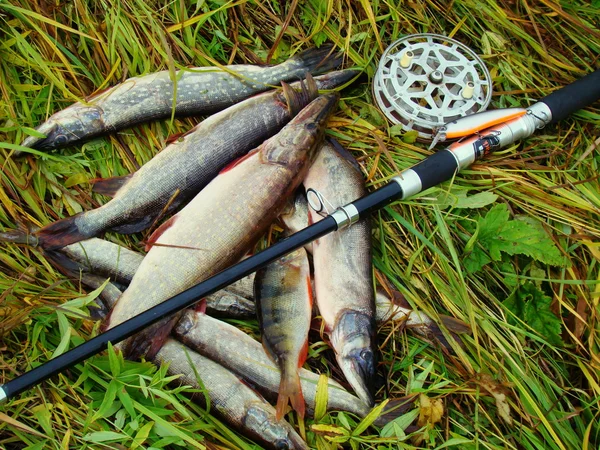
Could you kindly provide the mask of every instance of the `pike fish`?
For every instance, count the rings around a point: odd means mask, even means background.
[[[111,328],[224,269],[242,258],[278,215],[287,197],[291,196],[303,178],[321,139],[324,126],[337,101],[337,93],[318,96],[276,135],[226,169],[177,214],[158,228],[150,239],[157,244],[152,247],[134,276],[132,281],[115,306],[107,322],[107,328]],[[174,315],[119,344],[127,356],[135,358],[147,354],[150,358],[159,348],[179,316]]]
[[[312,289],[309,263],[305,249],[300,248],[272,263],[257,272],[255,283],[255,298],[263,345],[268,354],[277,364],[282,372],[276,409],[277,418],[283,418],[289,399],[295,411],[303,418],[305,414],[305,405],[298,370],[304,363],[307,357],[308,341],[312,312]]]
[[[189,347],[234,372],[245,379],[265,395],[270,395],[278,392],[281,378],[281,373],[279,368],[266,353],[259,342],[234,326],[221,321],[196,310],[190,309],[184,315],[173,330],[173,336]],[[364,402],[347,391],[334,380],[328,379],[328,397],[327,410],[336,410],[347,411],[364,418],[371,410]],[[310,410],[314,410],[316,403],[316,393],[319,375],[300,367],[298,372],[306,404]]]
[[[182,384],[206,392],[212,407],[230,424],[252,439],[268,448],[279,450],[308,450],[308,446],[289,424],[284,420],[275,419],[275,409],[236,376],[223,367],[172,339],[168,339],[153,359],[157,364],[164,363],[169,363],[168,374],[173,375],[184,375],[179,379]],[[197,399],[203,399],[203,395],[197,395]],[[198,381],[198,377],[202,382],[202,386]]]
[[[22,142],[21,146],[44,150],[49,150],[76,144],[84,140],[132,126],[147,121],[171,117],[175,85],[169,71],[161,71],[147,75],[128,79],[122,83],[54,114],[36,129],[43,137],[29,136]],[[249,65],[237,65],[225,66],[224,70],[216,67],[202,67],[178,71],[175,76],[177,80],[175,106],[175,115],[205,115],[212,114],[284,81],[303,79],[307,73],[315,74],[324,73],[337,67],[341,61],[341,55],[328,56],[332,51],[332,46],[325,45],[318,49],[309,49],[276,66],[264,67]]]
[[[375,304],[371,254],[371,235],[369,223],[365,218],[351,227],[322,237],[313,242],[313,255],[316,302],[337,361],[346,378],[358,396],[371,407],[374,403],[374,392],[376,369],[376,353]],[[308,189],[312,188],[319,192],[332,208],[342,206],[366,194],[363,177],[351,155],[343,149],[343,155],[330,143],[324,143],[303,184]],[[311,208],[308,215],[313,224],[323,218]]]
[[[144,257],[141,253],[136,252],[112,242],[97,238],[93,238],[75,243],[54,251],[45,251],[45,255],[65,272],[75,275],[81,272],[108,277],[112,280],[122,284],[129,284]]]
[[[276,133],[300,110],[317,96],[317,89],[331,89],[350,79],[357,71],[348,70],[329,73],[317,78],[315,83],[307,82],[308,88],[298,93],[286,85],[282,90],[272,91],[255,96],[231,107],[204,120],[179,142],[172,143],[133,174],[99,181],[95,186],[96,191],[113,196],[112,200],[100,207],[47,225],[34,233],[42,248],[52,250],[102,233],[109,230],[126,234],[138,232],[150,226],[165,209],[171,210],[191,199],[213,179],[225,165],[248,152]],[[0,237],[7,241],[7,232]]]

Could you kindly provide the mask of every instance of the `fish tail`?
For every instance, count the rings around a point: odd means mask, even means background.
[[[28,233],[21,230],[13,230],[9,231],[0,233],[0,242],[9,242],[19,244],[23,244],[28,245],[33,247],[37,247],[39,243],[38,238],[34,235]]]
[[[46,250],[55,250],[91,237],[95,236],[97,233],[85,233],[80,230],[76,222],[79,215],[75,215],[64,219],[59,220],[40,229],[36,233],[40,246]]]
[[[164,343],[169,336],[173,328],[177,323],[183,312],[179,312],[169,317],[163,319],[140,332],[128,339],[123,346],[123,354],[127,359],[136,360],[143,358],[151,361],[162,347]]]
[[[310,48],[294,56],[293,59],[298,62],[309,72],[314,75],[316,75],[327,72],[336,68],[341,65],[343,58],[343,54],[340,52],[335,52],[335,47],[331,44],[320,45],[320,48]]]
[[[387,404],[379,416],[374,423],[377,426],[382,427],[391,421],[401,416],[407,412],[412,408],[417,397],[418,396],[414,394],[403,397],[389,399]]]
[[[296,368],[291,368],[294,370],[287,370],[282,373],[276,408],[276,419],[281,420],[285,413],[286,408],[288,404],[288,400],[291,402],[293,409],[297,412],[300,417],[304,418],[305,414],[305,403],[300,382],[300,379]]]

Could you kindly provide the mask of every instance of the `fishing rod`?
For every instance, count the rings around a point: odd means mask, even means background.
[[[529,107],[518,111],[513,108],[506,110],[487,111],[458,119],[437,130],[436,138],[441,141],[462,135],[462,139],[435,153],[396,176],[386,185],[338,209],[323,219],[215,275],[162,303],[116,326],[78,346],[0,386],[0,403],[6,402],[24,391],[106,349],[109,343],[116,344],[162,319],[191,306],[201,299],[256,271],[290,252],[334,231],[349,227],[363,217],[395,201],[404,199],[452,178],[456,173],[492,152],[533,134],[536,130],[558,121],[600,99],[600,69],[556,91]]]

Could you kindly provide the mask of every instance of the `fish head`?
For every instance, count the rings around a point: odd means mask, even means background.
[[[299,112],[279,133],[264,144],[261,151],[261,160],[269,164],[275,164],[287,167],[294,172],[299,171],[304,167],[308,167],[307,161],[312,161],[318,144],[321,140],[325,126],[339,99],[337,92],[319,96]]]
[[[337,361],[345,376],[359,398],[370,406],[374,406],[374,391],[376,371],[376,356],[374,350],[374,327],[373,320],[366,314],[359,311],[347,310],[340,315],[330,335],[331,342],[336,352]]]
[[[90,137],[102,133],[105,129],[102,109],[94,106],[86,106],[80,103],[77,103],[51,116],[48,120],[36,128],[36,131],[45,135],[45,137],[29,136],[22,142],[21,146],[44,150],[48,150],[60,148],[73,144],[82,139],[83,136]]]
[[[314,78],[318,89],[321,90],[331,90],[337,88],[342,85],[359,76],[363,72],[359,69],[351,68],[349,69],[339,70],[330,72],[319,76]]]
[[[263,440],[269,442],[275,449],[280,450],[308,449],[307,445],[288,423],[284,420],[276,421],[274,409],[270,405],[256,402],[247,407],[246,413],[243,420],[245,427],[253,432]]]

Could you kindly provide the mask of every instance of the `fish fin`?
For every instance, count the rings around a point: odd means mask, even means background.
[[[407,396],[398,398],[389,399],[387,404],[379,416],[374,423],[377,426],[382,427],[391,421],[403,415],[412,408],[418,396],[415,393]]]
[[[178,216],[176,215],[170,218],[158,227],[146,241],[145,248],[144,250],[148,253],[154,244],[166,230],[170,228],[175,222]]]
[[[123,354],[127,359],[136,360],[143,358],[147,360],[153,359],[156,354],[162,347],[165,341],[169,336],[173,327],[174,327],[184,312],[179,312],[171,316],[163,319],[151,325],[142,331],[129,338],[123,347]]]
[[[234,160],[225,166],[220,170],[219,175],[223,174],[227,172],[243,162],[244,161],[259,151],[260,147],[257,148],[252,150],[246,154],[239,157]]]
[[[133,174],[122,176],[118,176],[107,178],[100,178],[91,180],[91,183],[93,183],[92,191],[96,193],[112,197],[114,197],[121,188],[126,185],[133,175]]]
[[[304,343],[300,351],[297,366],[299,368],[301,368],[304,364],[307,358],[308,354],[308,335],[307,338]]]
[[[310,48],[294,56],[292,59],[300,62],[307,71],[314,75],[316,75],[330,71],[338,67],[342,63],[343,53],[339,52],[334,54],[335,49],[333,45],[329,44],[319,46],[319,48]]]
[[[186,133],[187,132],[179,132],[181,133],[176,133],[167,137],[166,142],[165,140],[166,145],[172,144],[173,143],[183,137]]]
[[[149,227],[153,223],[156,218],[156,215],[147,215],[141,219],[120,225],[110,228],[110,232],[111,231],[121,234],[132,234],[143,231]]]
[[[389,292],[390,296],[389,297],[392,304],[403,308],[412,309],[412,307],[408,302],[403,294],[399,291],[395,289],[391,288],[389,288]],[[387,292],[384,291],[384,295],[388,298]]]
[[[39,243],[39,246],[46,250],[54,250],[95,236],[97,233],[82,233],[75,221],[80,214],[59,220],[42,228],[35,233]]]
[[[306,74],[306,82],[301,81],[301,90],[299,91],[294,90],[291,86],[284,82],[281,83],[283,93],[290,115],[294,116],[306,105],[318,96],[318,89],[314,79],[310,74]]]
[[[458,334],[471,334],[472,330],[470,326],[466,323],[460,320],[450,316],[444,315],[440,315],[439,317],[441,321],[447,329],[453,333]]]
[[[285,413],[286,408],[288,404],[288,400],[291,401],[293,409],[297,412],[299,416],[303,418],[305,414],[305,404],[297,369],[282,372],[281,379],[276,407],[276,419],[281,420]]]
[[[205,298],[202,298],[193,308],[195,312],[200,312],[198,313],[206,314],[207,304],[207,302]]]
[[[79,277],[80,273],[85,272],[89,272],[90,268],[78,263],[59,251],[53,250],[48,251],[44,251],[43,253],[46,258],[51,261],[56,268],[64,275],[68,277]]]
[[[327,136],[325,139],[327,143],[329,143],[343,159],[350,163],[351,166],[358,171],[362,176],[362,172],[359,164],[355,157],[344,147],[335,139],[333,137]]]
[[[20,230],[12,230],[5,232],[0,232],[0,242],[9,242],[19,244],[23,244],[28,245],[34,247],[38,246],[39,242],[36,236],[27,232]]]

